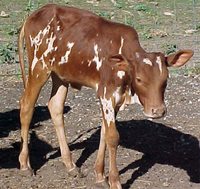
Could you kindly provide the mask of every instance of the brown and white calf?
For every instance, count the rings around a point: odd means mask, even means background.
[[[86,86],[95,89],[100,100],[103,120],[99,149],[96,162],[94,167],[96,176],[96,183],[101,183],[105,181],[104,166],[104,159],[106,146],[109,152],[109,182],[110,188],[121,188],[116,162],[116,153],[119,137],[115,124],[115,118],[118,111],[127,105],[134,102],[140,102],[144,108],[144,114],[149,117],[154,118],[162,117],[166,113],[166,108],[164,102],[164,92],[167,84],[168,66],[179,67],[185,64],[193,56],[193,51],[189,50],[183,50],[165,57],[164,53],[149,53],[142,49],[139,43],[137,32],[132,28],[123,24],[112,22],[98,16],[88,11],[52,4],[43,7],[36,11],[26,19],[22,27],[19,38],[19,52],[25,90],[20,101],[20,112],[22,144],[19,158],[21,171],[31,171],[31,167],[29,161],[28,138],[28,132],[34,109],[35,104],[41,89],[50,76],[53,84],[51,95],[48,106],[57,134],[63,160],[68,173],[76,172],[76,166],[72,159],[68,145],[65,138],[63,114],[63,108],[69,86],[75,89],[80,90],[82,86]],[[23,39],[25,39],[29,63],[29,72],[27,82],[25,76],[23,54]]]

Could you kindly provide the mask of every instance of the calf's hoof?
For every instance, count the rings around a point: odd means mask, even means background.
[[[95,185],[94,189],[109,189],[110,188],[108,182],[106,178],[104,181],[100,182],[96,182]]]
[[[23,176],[33,176],[34,173],[32,169],[30,168],[24,168],[26,169],[21,169],[20,171],[20,175]]]
[[[84,177],[83,172],[82,174],[80,168],[74,167],[73,169],[68,172],[68,175],[72,177],[76,177],[80,178]]]
[[[120,183],[115,184],[111,185],[110,184],[110,189],[122,189],[122,187]]]

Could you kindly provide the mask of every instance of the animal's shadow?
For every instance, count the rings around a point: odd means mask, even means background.
[[[34,131],[30,131],[30,146],[29,144],[30,151],[30,158],[31,164],[34,169],[35,172],[43,166],[48,160],[46,159],[46,155],[50,152],[56,150],[54,149],[53,149],[51,145],[46,142],[39,139]],[[0,113],[0,139],[8,137],[11,131],[15,131],[20,129],[19,110],[20,109],[15,109],[13,110],[8,112],[2,113]],[[11,147],[7,148],[0,148],[0,169],[3,168],[17,168],[19,167],[18,158],[20,150],[20,142],[16,142],[11,144]],[[40,122],[50,119],[50,115],[48,110],[46,106],[40,106],[36,107],[30,127],[30,128],[34,128],[39,127],[41,126]],[[70,107],[66,106],[64,109],[64,113],[66,113],[70,111]]]
[[[200,183],[200,151],[198,139],[192,135],[186,134],[171,128],[164,125],[145,120],[138,121],[134,120],[129,120],[131,121],[117,122],[117,127],[120,134],[120,145],[131,150],[136,150],[144,154],[142,158],[136,161],[134,161],[119,171],[120,174],[124,174],[128,170],[138,168],[138,170],[133,172],[132,176],[127,182],[123,184],[123,188],[130,188],[130,185],[140,176],[144,174],[156,163],[170,165],[181,168],[186,171],[190,178],[190,182]],[[38,138],[35,132],[32,132],[30,139],[30,154],[31,164],[35,171],[41,168],[48,160],[60,156],[60,151],[53,148],[48,143],[43,141]],[[74,141],[70,144],[71,151],[78,149],[83,149],[82,153],[76,163],[79,168],[88,158],[91,154],[95,152],[98,148],[100,132],[100,127],[95,128],[84,132],[87,133],[95,131],[87,140],[77,143],[78,139]],[[19,143],[13,143],[11,148],[0,149],[0,168],[15,168],[19,166],[18,159],[19,151],[20,147]],[[19,129],[19,110],[13,110],[13,111],[4,113],[0,115],[4,120],[4,125],[0,127],[0,137],[6,137],[9,133],[11,131]],[[50,118],[49,114],[46,107],[37,107],[35,113],[32,124],[34,127],[41,125],[39,123]],[[57,151],[48,158],[45,156],[50,152],[54,151],[57,150]],[[69,111],[69,107],[65,107],[65,113]],[[6,124],[6,119],[10,119],[11,121]],[[84,133],[77,137],[80,138]]]
[[[120,143],[123,147],[131,149],[136,150],[143,153],[143,157],[139,160],[133,162],[118,172],[121,174],[125,173],[127,170],[132,169],[139,167],[138,171],[133,172],[132,177],[124,184],[124,188],[128,188],[138,177],[146,173],[151,167],[157,163],[160,164],[171,165],[178,168],[185,170],[190,178],[190,181],[196,183],[200,183],[200,151],[199,142],[197,138],[191,135],[183,133],[177,130],[171,128],[162,124],[152,122],[147,120],[137,121],[132,120],[132,121],[121,122],[118,124],[118,128],[121,138]]]
[[[20,128],[20,122],[19,113],[19,109],[15,109],[7,112],[1,113],[0,114],[0,138],[7,137],[11,131],[19,130]],[[50,115],[48,110],[46,106],[36,106],[35,109],[32,121],[30,127],[31,128],[40,126],[40,122],[50,119]],[[64,109],[64,114],[70,111],[71,108],[69,106],[65,106]]]
[[[120,145],[124,147],[129,149],[136,150],[144,154],[142,158],[136,161],[134,161],[119,171],[120,174],[123,174],[130,169],[138,168],[138,170],[134,171],[130,179],[124,184],[123,183],[123,188],[129,188],[136,179],[141,176],[145,174],[151,167],[157,163],[161,164],[170,165],[180,168],[186,171],[190,178],[190,182],[200,183],[200,153],[199,142],[197,138],[189,134],[185,134],[181,132],[166,126],[162,124],[156,123],[146,120],[141,120],[139,121],[133,120],[130,121],[118,122],[117,127],[120,134]],[[70,148],[71,150],[78,149],[84,149],[80,157],[76,163],[79,168],[83,164],[94,151],[98,148],[98,144],[100,132],[100,126],[93,135],[88,139],[82,142],[78,142],[71,145]],[[96,145],[93,143],[96,142]]]
[[[30,134],[30,143],[29,147],[30,151],[30,161],[31,165],[34,169],[34,174],[39,169],[48,161],[46,158],[46,156],[49,152],[54,151],[56,150],[54,149],[53,149],[51,145],[44,141],[39,139],[36,134],[33,130]],[[12,147],[8,148],[4,148],[0,149],[0,170],[1,168],[8,169],[15,168],[19,168],[18,155],[19,157],[20,147],[20,142],[16,142],[12,144]]]

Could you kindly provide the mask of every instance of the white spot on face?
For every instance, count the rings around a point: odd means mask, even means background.
[[[67,45],[68,49],[65,54],[66,55],[62,56],[60,62],[58,64],[60,65],[66,63],[68,63],[68,59],[71,52],[72,48],[74,45],[73,41],[72,43],[68,42]]]
[[[101,98],[102,108],[105,120],[107,121],[108,127],[109,127],[111,122],[115,123],[113,122],[115,122],[115,118],[114,109],[112,103],[112,99],[110,98],[111,99],[106,99],[105,94],[106,96],[106,86],[104,89],[104,95],[103,99],[101,96],[100,100]]]
[[[121,45],[119,50],[119,54],[122,54],[122,50],[124,42],[124,38],[121,37]]]
[[[122,78],[125,74],[125,71],[119,71],[118,70],[117,75],[121,80]]]
[[[111,44],[114,42],[111,40],[110,43]]]
[[[151,61],[147,58],[144,58],[143,61],[144,63],[149,65],[152,66],[153,65]]]
[[[159,67],[160,73],[162,76],[162,64],[160,56],[157,56],[156,63],[157,63]]]
[[[60,26],[57,26],[57,31],[60,31]]]
[[[97,43],[94,47],[94,51],[95,53],[94,58],[90,61],[89,62],[88,66],[90,66],[92,62],[92,61],[96,62],[96,69],[99,70],[102,64],[102,61],[99,57],[98,47]]]

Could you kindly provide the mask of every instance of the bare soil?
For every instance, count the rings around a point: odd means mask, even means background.
[[[84,87],[79,93],[69,92],[65,105],[64,115],[65,119],[66,134],[74,160],[84,175],[83,178],[73,178],[68,176],[61,158],[58,143],[46,104],[50,95],[51,87],[50,80],[44,87],[36,105],[34,117],[30,129],[30,152],[31,164],[35,174],[33,177],[20,175],[18,159],[20,148],[20,135],[19,112],[18,102],[23,90],[21,80],[9,77],[3,78],[0,82],[0,106],[1,110],[0,115],[0,188],[5,189],[11,188],[24,189],[33,189],[37,188],[50,189],[73,189],[90,189],[95,188],[93,166],[96,158],[100,134],[101,119],[99,103],[93,90]],[[138,105],[130,106],[125,110],[119,113],[117,119],[117,125],[120,135],[120,143],[118,148],[117,159],[121,182],[124,189],[200,189],[200,148],[199,144],[200,138],[200,75],[182,75],[172,75],[169,79],[168,86],[166,92],[166,103],[168,107],[168,113],[166,117],[158,120],[147,120],[142,112],[142,107]],[[108,173],[108,154],[106,154],[106,173]]]

